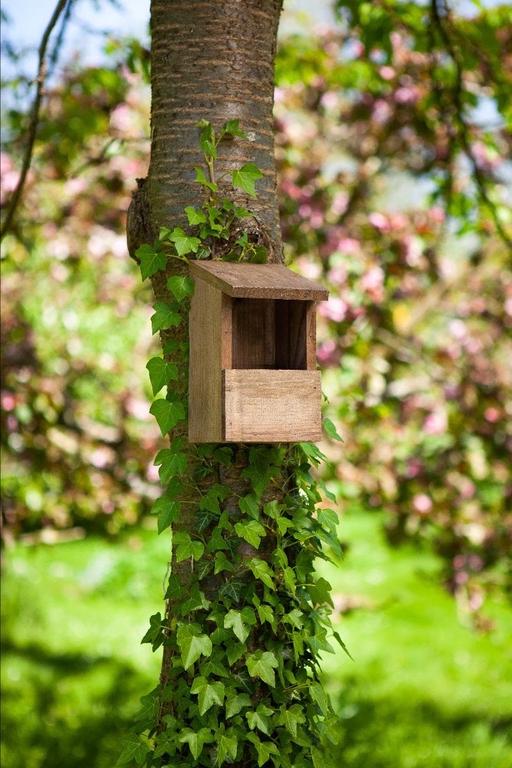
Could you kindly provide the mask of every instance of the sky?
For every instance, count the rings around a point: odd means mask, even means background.
[[[93,60],[101,55],[101,36],[95,40],[93,35],[84,34],[84,30],[91,28],[112,32],[117,36],[131,35],[141,38],[146,38],[149,19],[150,0],[77,0],[73,13],[73,20],[69,27],[64,54],[78,50],[88,60]],[[11,21],[6,28],[7,35],[19,45],[35,48],[54,9],[56,0],[3,0],[2,8]],[[310,15],[316,23],[323,23],[332,20],[331,0],[285,0],[285,11],[281,26],[284,31],[288,31],[298,23],[303,14]]]

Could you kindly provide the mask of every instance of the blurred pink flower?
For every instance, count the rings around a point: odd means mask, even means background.
[[[413,104],[418,100],[420,93],[419,89],[415,86],[402,86],[395,91],[394,98],[397,104]]]
[[[335,340],[328,340],[320,344],[317,351],[317,359],[320,364],[326,367],[334,365],[339,362],[339,350]]]
[[[9,155],[3,152],[0,155],[0,201],[3,205],[11,192],[15,189],[19,179],[19,173],[15,168]]]
[[[432,435],[445,433],[447,429],[447,420],[446,411],[438,409],[429,414],[425,420],[423,426],[424,431],[428,434]]]
[[[380,67],[379,72],[380,76],[385,80],[391,80],[395,77],[396,73],[395,69],[387,65],[383,65],[385,66]]]
[[[383,288],[384,280],[384,272],[380,266],[374,266],[361,277],[361,288],[375,301],[382,301],[384,294]]]
[[[491,423],[496,423],[499,421],[501,414],[497,408],[493,407],[487,407],[484,413],[484,416],[487,421]]]
[[[320,264],[311,260],[306,257],[301,257],[295,261],[297,265],[301,274],[305,277],[312,280],[318,279],[321,275],[322,272]]]
[[[373,113],[372,118],[379,124],[383,124],[388,121],[392,114],[392,110],[387,101],[383,99],[377,99],[374,105]]]
[[[336,265],[329,270],[328,277],[329,281],[334,284],[340,286],[345,284],[347,279],[347,268],[343,265]]]
[[[415,511],[421,514],[427,514],[431,511],[433,506],[431,498],[425,493],[421,493],[414,496],[412,501]]]
[[[345,319],[347,311],[347,304],[340,298],[331,296],[327,301],[320,304],[319,313],[324,317],[335,322],[340,322]]]

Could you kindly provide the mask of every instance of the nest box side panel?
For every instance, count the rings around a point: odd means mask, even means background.
[[[289,442],[316,441],[321,439],[321,394],[320,375],[319,371],[297,370],[265,370],[234,369],[223,371],[224,387],[224,411],[225,415],[224,434],[224,442]]]
[[[211,285],[197,278],[192,299],[189,320],[190,355],[189,366],[189,441],[195,443],[222,441],[223,425],[222,376],[221,372],[227,335],[230,339],[229,325],[226,321],[226,314],[229,310],[222,294]]]

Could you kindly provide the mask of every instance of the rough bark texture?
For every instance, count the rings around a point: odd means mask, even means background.
[[[273,119],[274,60],[277,30],[282,0],[151,0],[152,59],[151,158],[148,179],[138,181],[128,215],[128,246],[133,258],[138,245],[153,241],[160,228],[183,224],[184,206],[201,204],[202,190],[194,180],[194,167],[203,163],[198,143],[197,123],[202,119],[209,120],[217,130],[227,120],[239,118],[241,126],[251,140],[222,143],[216,164],[217,180],[223,190],[222,176],[248,162],[255,162],[265,176],[258,183],[258,196],[255,200],[240,193],[234,196],[231,187],[228,194],[255,214],[250,223],[252,236],[260,238],[268,248],[270,261],[282,261],[274,158]],[[233,496],[224,505],[236,511],[238,497],[248,490],[240,474],[247,463],[247,453],[240,445],[235,452],[233,464],[228,468],[219,468],[219,481],[233,489]],[[185,530],[192,528],[197,490],[191,482],[182,500],[184,513],[177,527]],[[152,282],[156,299],[166,298],[166,279],[169,274],[184,271],[181,263],[171,259],[167,273],[158,272]],[[181,394],[187,391],[187,360],[179,350],[172,355],[181,372],[176,388]],[[187,340],[188,328],[185,322],[177,332],[165,332],[162,339]],[[166,684],[170,657],[166,647],[163,656],[161,683]],[[187,581],[187,563],[172,567],[183,583]],[[162,714],[172,708],[172,702],[162,702]],[[172,604],[167,604],[167,618],[172,619]],[[215,591],[215,577],[207,590]]]

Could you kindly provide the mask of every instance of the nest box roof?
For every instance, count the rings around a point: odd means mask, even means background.
[[[307,300],[314,301],[320,301],[328,299],[328,292],[324,287],[299,275],[281,264],[261,264],[235,263],[209,260],[211,261],[190,261],[191,276],[196,279],[201,279],[213,285],[228,296],[236,298]]]

